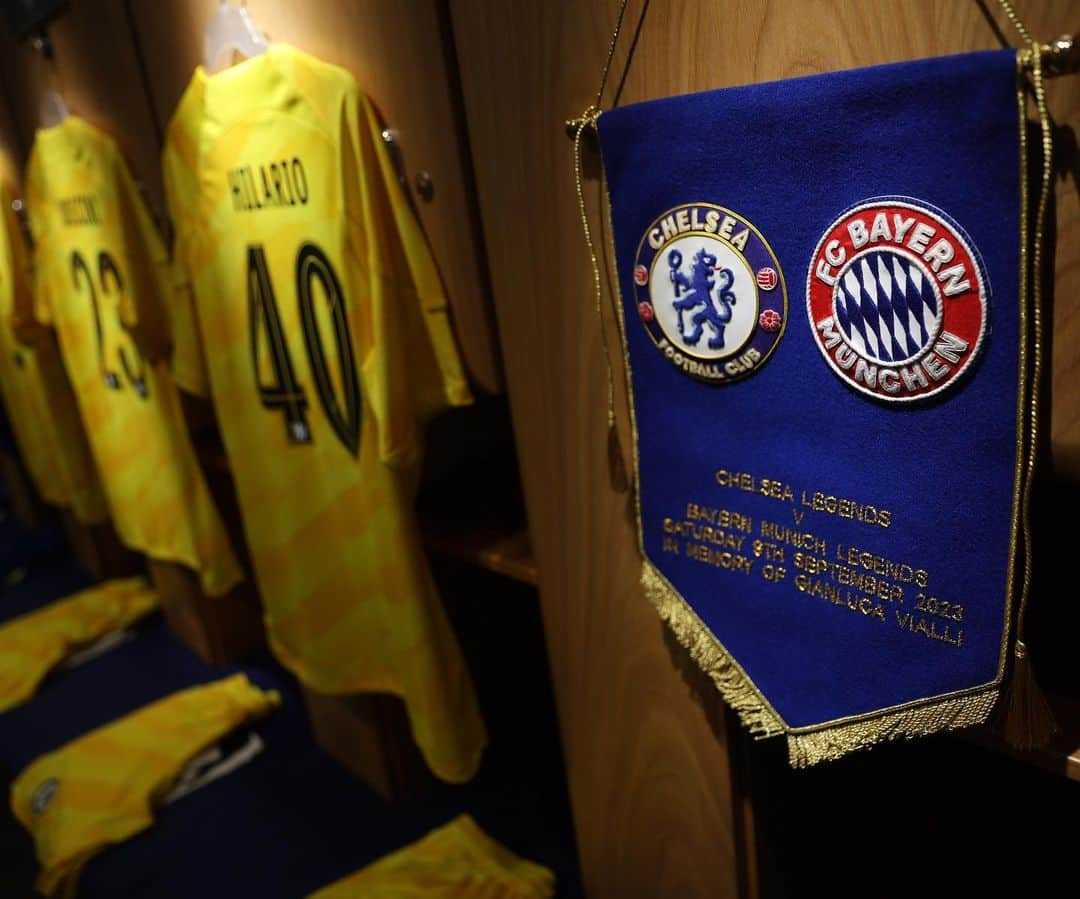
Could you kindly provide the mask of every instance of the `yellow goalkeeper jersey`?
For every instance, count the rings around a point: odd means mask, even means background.
[[[46,896],[74,896],[78,874],[92,857],[110,845],[128,839],[153,825],[155,807],[166,795],[191,760],[238,728],[263,717],[281,703],[277,691],[261,691],[241,673],[217,682],[179,692],[83,736],[56,751],[41,756],[20,774],[11,787],[12,813],[33,837],[41,870],[35,888]]]
[[[227,592],[242,576],[194,453],[182,413],[179,394],[163,360],[147,361],[124,324],[134,329],[164,317],[153,313],[167,302],[168,282],[161,271],[168,255],[114,141],[88,123],[71,116],[59,125],[38,131],[27,168],[27,201],[35,244],[34,318],[40,323],[54,326],[117,532],[125,544],[156,559],[181,563],[198,571],[204,592],[212,597]],[[163,349],[167,335],[148,332],[147,345]]]
[[[158,605],[157,595],[142,577],[108,581],[56,601],[45,607],[12,620],[0,627],[0,713],[13,708],[31,697],[48,674],[74,652],[106,635],[127,627],[156,609]]]
[[[212,76],[197,70],[169,126],[163,162],[168,201],[176,232],[177,288],[173,313],[174,374],[183,388],[212,397],[233,471],[273,649],[314,691],[335,694],[377,690],[402,696],[407,705],[414,736],[432,770],[446,781],[464,781],[474,774],[487,738],[469,674],[432,580],[412,515],[425,418],[440,408],[472,402],[448,318],[446,298],[431,255],[384,148],[375,111],[350,74],[284,45],[274,45],[264,54]]]
[[[12,207],[12,197],[5,183],[0,182],[0,327],[0,391],[23,461],[40,496],[49,504],[71,508],[77,518],[85,523],[100,523],[108,517],[108,509],[95,470],[71,389],[63,370],[55,339],[51,334],[40,335],[32,347],[19,341],[16,308],[29,305],[28,262],[21,226]]]

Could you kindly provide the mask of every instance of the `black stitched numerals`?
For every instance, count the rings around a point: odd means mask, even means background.
[[[308,404],[305,393],[297,382],[283,331],[262,245],[250,245],[248,249],[248,283],[250,339],[256,383],[263,406],[272,411],[280,410],[284,414],[287,433],[291,442],[300,444],[312,442],[305,414]],[[273,382],[267,385],[260,379],[260,330],[265,331],[267,347],[273,369]]]
[[[359,443],[361,404],[359,384],[348,326],[343,293],[335,273],[328,259],[318,246],[312,243],[304,243],[298,254],[296,268],[296,286],[306,348],[322,406],[333,429],[344,446],[355,456]],[[328,368],[316,318],[312,289],[314,280],[320,281],[323,296],[329,310],[336,342],[343,403],[338,402]]]
[[[133,367],[123,345],[118,343],[117,354],[126,379],[140,397],[147,398],[149,393],[146,378],[146,361],[132,341],[128,342],[136,363]],[[118,294],[123,292],[123,280],[115,261],[103,250],[98,257],[99,279],[103,295],[108,295],[110,291],[110,281]]]
[[[309,242],[300,246],[295,265],[295,287],[306,352],[320,404],[334,432],[351,455],[356,456],[359,447],[361,412],[360,389],[341,285],[328,258],[317,245]],[[262,245],[250,245],[248,249],[249,302],[252,356],[261,401],[265,408],[284,412],[289,439],[295,443],[311,443],[312,435],[305,417],[307,397],[295,374],[279,315]],[[338,396],[331,375],[318,325],[315,281],[318,283],[332,326],[336,348],[342,395]],[[260,329],[265,332],[273,373],[273,384],[264,384],[259,375]]]
[[[84,282],[89,293],[93,312],[100,370],[107,387],[114,390],[123,389],[120,377],[109,364],[106,351],[107,335],[94,279],[89,266],[80,252],[76,249],[71,256],[72,279],[76,289],[80,288],[80,281]],[[116,354],[126,381],[142,399],[149,397],[145,360],[127,336],[117,336]],[[123,292],[124,282],[117,263],[106,251],[100,251],[97,258],[98,279],[102,295],[109,296],[114,289],[118,294]],[[122,325],[117,314],[118,335],[124,334]],[[123,346],[125,342],[129,344],[130,356]]]

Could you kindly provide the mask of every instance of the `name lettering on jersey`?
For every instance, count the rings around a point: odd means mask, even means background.
[[[102,224],[102,218],[96,198],[90,194],[59,199],[59,204],[63,222],[65,226],[80,226],[91,225],[96,226]]]
[[[308,183],[303,163],[299,157],[294,157],[290,160],[276,160],[256,165],[244,165],[232,169],[227,173],[234,209],[240,212],[256,211],[264,209],[307,204],[309,196]]]

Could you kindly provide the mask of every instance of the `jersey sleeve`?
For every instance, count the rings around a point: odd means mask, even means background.
[[[36,251],[29,275],[30,291],[16,294],[12,317],[13,328],[20,341],[29,344],[37,343],[45,337],[46,330],[52,326],[53,321],[51,297],[55,289],[53,279],[56,274],[46,265],[39,262],[47,255]],[[39,153],[35,151],[31,155],[26,172],[26,195],[28,218],[35,248],[46,245],[50,237],[48,232],[49,218],[47,206],[47,194],[43,177],[43,164]]]
[[[364,321],[354,323],[354,333],[369,335],[361,349],[365,391],[378,423],[380,456],[389,464],[408,463],[420,453],[423,424],[430,415],[446,407],[470,404],[472,397],[450,325],[446,295],[433,257],[400,182],[381,135],[381,126],[371,102],[358,90],[348,99],[345,114],[348,132],[343,167],[350,230],[349,241],[364,283],[359,285],[367,300]]]
[[[193,211],[188,207],[189,198],[196,196],[197,184],[190,137],[175,124],[170,129],[163,155],[163,173],[168,213],[173,223],[174,239],[168,267],[170,320],[172,339],[172,369],[174,380],[187,392],[206,397],[210,392],[208,373],[198,324],[188,249],[188,237],[191,233]]]
[[[143,355],[152,363],[168,357],[171,340],[167,301],[170,285],[168,274],[168,258],[164,242],[124,160],[118,151],[113,152],[113,165],[123,245],[123,258],[127,260],[128,270],[125,274],[127,281],[119,292],[118,309],[123,326],[130,332]]]

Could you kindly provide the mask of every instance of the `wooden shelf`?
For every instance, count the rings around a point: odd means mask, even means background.
[[[456,533],[426,528],[422,533],[425,545],[430,551],[478,566],[533,586],[538,585],[538,571],[532,552],[531,540],[527,530],[522,529],[507,533],[481,527]]]
[[[452,558],[504,575],[533,586],[538,585],[538,573],[527,526],[516,468],[496,463],[488,467],[467,469],[441,484],[432,486],[422,492],[418,508],[421,531],[425,546],[433,553]]]
[[[538,585],[538,575],[517,482],[509,474],[492,477],[485,471],[483,478],[479,472],[455,479],[452,486],[441,486],[425,492],[420,502],[420,525],[423,542],[430,552],[480,567],[533,586]],[[206,469],[231,474],[228,459],[220,442],[212,438],[194,439],[197,454]]]
[[[1075,781],[1080,781],[1080,702],[1052,697],[1051,701],[1058,729],[1048,746],[1033,750],[1018,750],[1008,745],[1000,734],[988,727],[977,728],[963,734],[969,741],[989,750],[1006,755],[1026,764],[1031,765]]]

